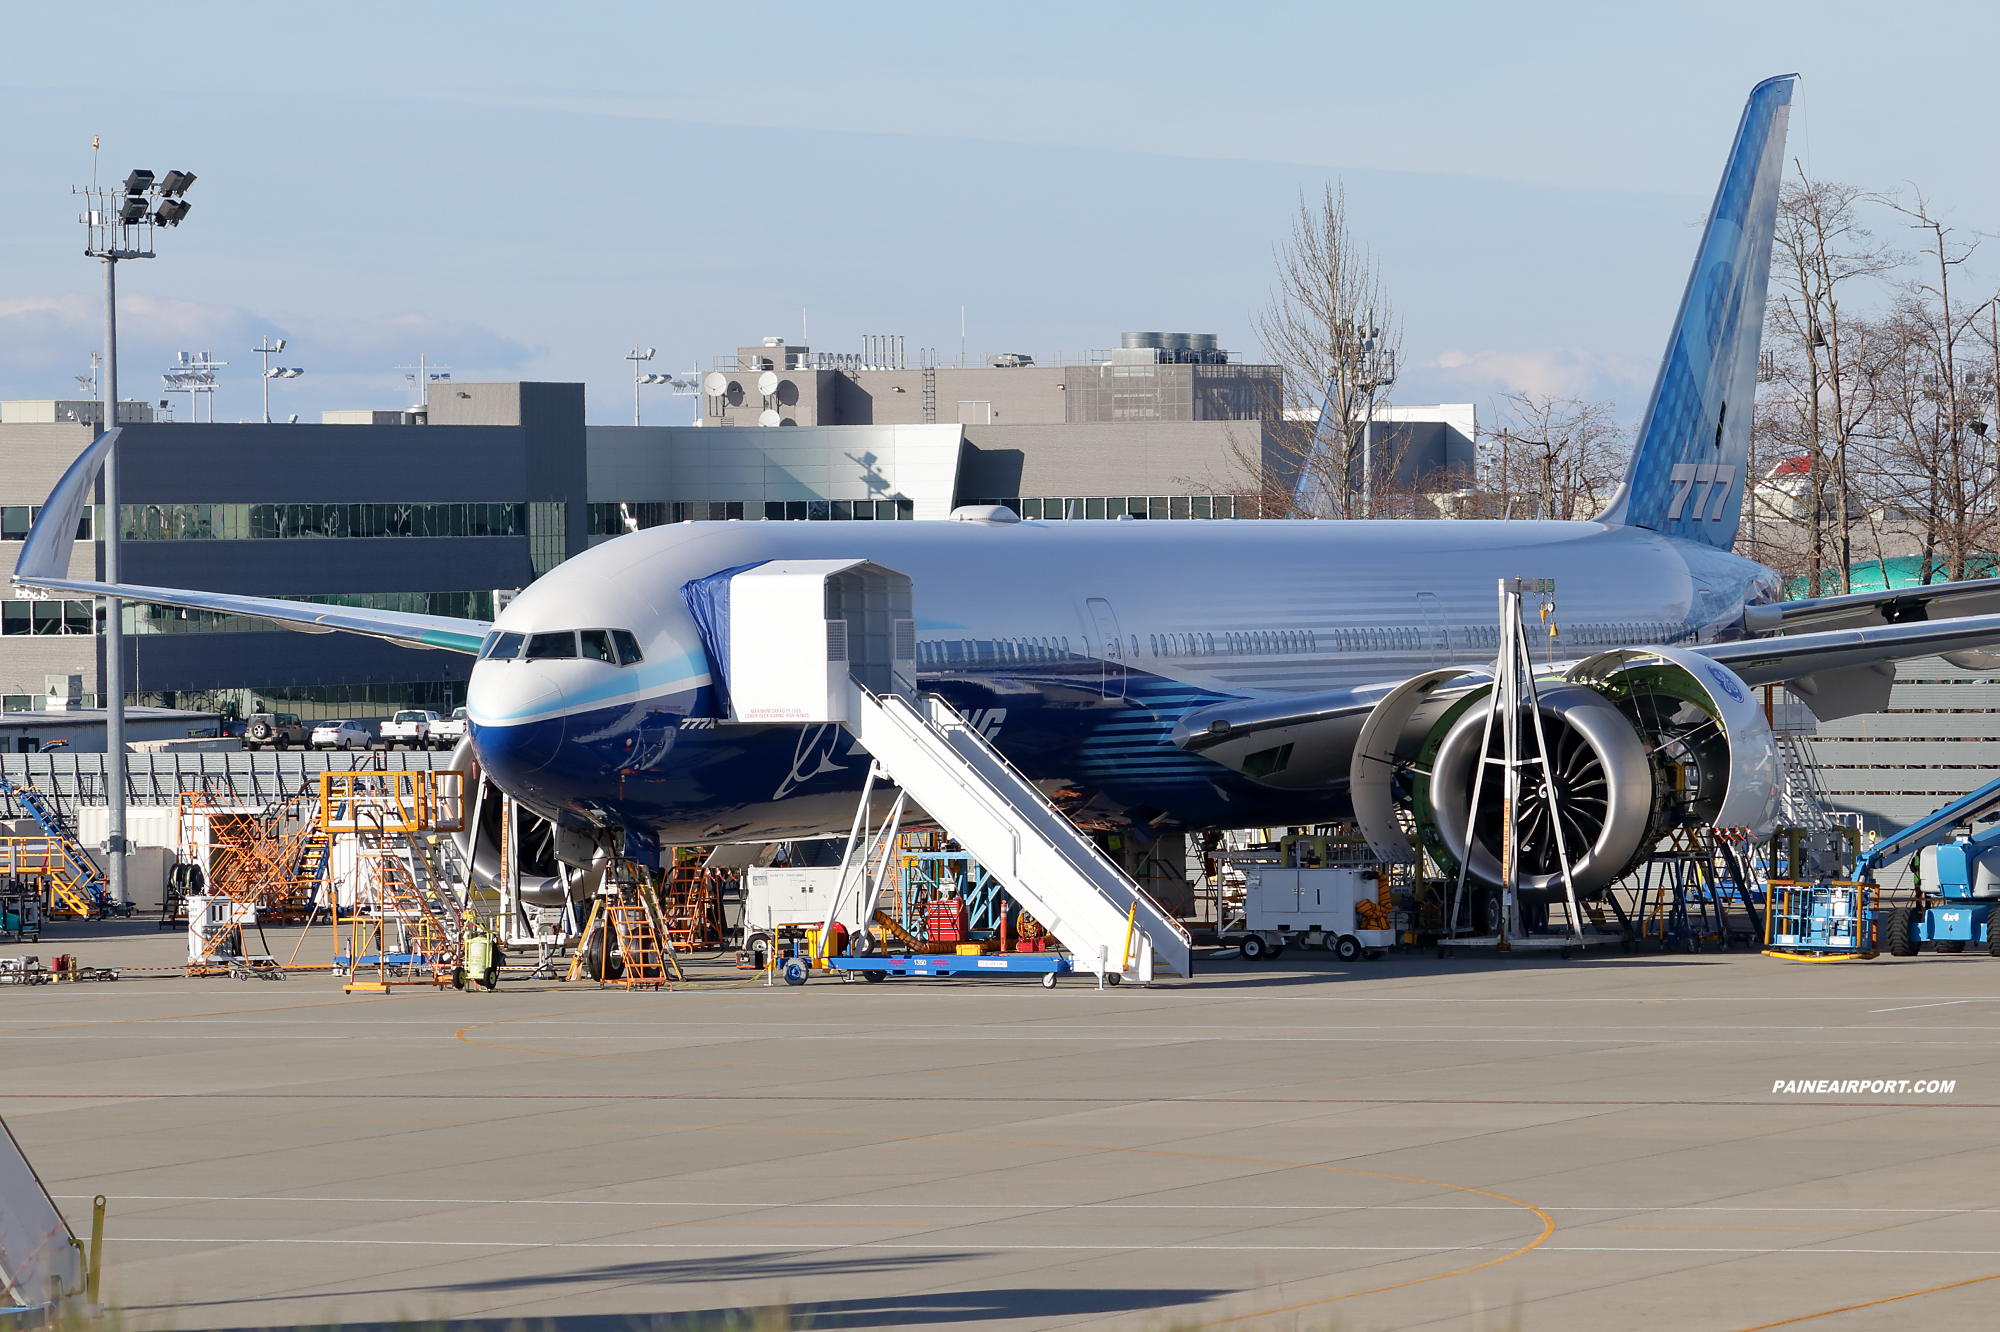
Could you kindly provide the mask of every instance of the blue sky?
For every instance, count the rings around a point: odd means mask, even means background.
[[[140,166],[198,172],[189,221],[121,275],[123,396],[159,397],[158,373],[184,348],[227,359],[218,419],[257,414],[256,339],[282,335],[306,377],[273,387],[274,414],[404,404],[400,366],[423,355],[463,378],[583,379],[593,422],[630,421],[629,346],[657,345],[662,368],[685,368],[768,334],[800,340],[802,309],[815,348],[852,351],[866,332],[957,355],[962,305],[971,355],[1104,348],[1125,328],[1209,332],[1254,357],[1249,327],[1298,192],[1338,177],[1404,319],[1404,402],[1477,401],[1519,387],[1614,398],[1628,419],[1641,410],[1731,132],[1750,84],[1772,72],[1803,72],[1790,146],[1818,174],[1884,190],[1915,180],[1964,232],[2000,229],[2000,190],[1984,151],[1999,22],[1974,5],[1670,5],[813,6],[479,5],[205,6],[200,14],[112,3],[103,28],[55,5],[9,11],[12,60],[0,92],[10,206],[0,230],[0,398],[64,395],[98,343],[100,274],[84,259],[70,186],[89,182],[91,135],[103,135],[106,177]],[[648,421],[687,420],[691,400],[653,396]]]

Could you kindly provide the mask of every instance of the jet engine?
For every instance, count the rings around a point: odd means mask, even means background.
[[[1547,747],[1547,777],[1540,762],[1524,770],[1518,824],[1523,902],[1549,902],[1562,897],[1564,858],[1578,895],[1595,896],[1634,868],[1669,830],[1690,826],[1747,827],[1761,833],[1775,822],[1778,764],[1775,740],[1751,690],[1726,667],[1678,647],[1614,650],[1580,662],[1561,677],[1538,681],[1539,735]],[[1469,881],[1486,889],[1500,884],[1503,785],[1499,768],[1480,761],[1501,758],[1501,727],[1488,724],[1493,704],[1491,682],[1461,676],[1425,696],[1403,690],[1385,697],[1365,723],[1351,778],[1357,813],[1377,853],[1389,860],[1415,859],[1408,837],[1368,812],[1397,805],[1401,828],[1411,828],[1430,859],[1452,878],[1463,863]],[[1537,728],[1525,717],[1521,729],[1524,758],[1538,757]]]

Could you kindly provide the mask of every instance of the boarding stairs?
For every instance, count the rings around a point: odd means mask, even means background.
[[[84,851],[53,804],[32,784],[14,784],[0,771],[0,795],[12,801],[15,806],[27,810],[50,843],[44,857],[52,894],[51,908],[86,918],[103,913],[109,904],[109,886],[104,873]]]
[[[1084,834],[947,701],[930,693],[911,699],[897,692],[877,693],[849,677],[845,725],[885,772],[939,823],[1074,955],[1080,969],[1132,975],[1145,982],[1157,973],[1190,976],[1192,937]]]

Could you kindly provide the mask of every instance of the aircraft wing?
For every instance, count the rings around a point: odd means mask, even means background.
[[[2000,646],[2000,612],[1935,620],[1920,619],[1704,645],[1690,650],[1726,666],[1749,685],[1784,684],[1822,721],[1885,708],[1898,661],[1919,656],[1977,657]],[[1174,727],[1173,743],[1282,790],[1344,785],[1352,750],[1367,715],[1403,681],[1307,694],[1256,697],[1213,704],[1186,714]],[[1490,678],[1490,663],[1469,664],[1417,677],[1448,694]]]
[[[2000,577],[1791,601],[1753,608],[1759,629],[1775,628],[1787,633],[1877,626],[2000,613]]]
[[[114,597],[145,603],[269,619],[287,628],[313,633],[354,632],[410,646],[477,654],[491,624],[483,621],[230,594],[78,580],[66,577],[79,523],[92,498],[96,477],[121,428],[115,427],[99,434],[58,481],[23,545],[11,580],[15,586],[59,596]]]
[[[129,601],[269,619],[283,627],[309,633],[354,632],[410,646],[477,654],[491,625],[484,621],[231,594],[79,580],[24,578],[16,574],[14,585],[59,595],[85,597],[117,597]]]

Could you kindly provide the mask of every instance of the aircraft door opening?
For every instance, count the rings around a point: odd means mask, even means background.
[[[1086,604],[1095,633],[1102,645],[1102,666],[1101,691],[1106,699],[1123,699],[1126,692],[1126,670],[1121,634],[1115,614],[1107,599],[1093,597],[1087,599]]]

